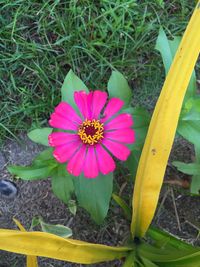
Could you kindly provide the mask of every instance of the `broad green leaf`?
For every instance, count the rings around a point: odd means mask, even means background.
[[[139,163],[135,182],[132,206],[133,206],[133,210],[131,228],[132,236],[142,237],[144,236],[153,218],[157,205],[165,171],[175,135],[179,117],[182,105],[189,81],[200,51],[200,27],[196,27],[196,25],[200,25],[200,9],[197,5],[185,32],[173,62],[171,66],[164,84],[153,114]]]
[[[129,171],[132,179],[134,180],[136,175],[138,165],[141,154],[141,151],[135,150],[133,150],[128,158],[124,163],[123,161],[124,166],[127,168],[128,168]]]
[[[33,130],[28,133],[28,136],[33,142],[47,146],[49,145],[48,143],[48,139],[49,133],[50,135],[53,129],[51,128],[40,128],[42,129],[37,129]]]
[[[61,200],[65,203],[67,204],[74,190],[73,179],[72,175],[69,174],[66,169],[66,166],[61,164],[56,168],[55,168],[51,174],[51,179],[52,189],[55,195]]]
[[[88,92],[88,90],[87,88],[80,78],[76,76],[72,70],[70,70],[65,78],[64,82],[61,88],[62,100],[63,101],[67,102],[71,105],[76,109],[78,109],[77,108],[74,101],[74,92],[76,91],[80,91],[84,90],[84,91]]]
[[[64,238],[68,238],[68,237],[72,236],[72,231],[69,227],[58,224],[55,225],[46,223],[42,220],[40,219],[39,221],[43,232],[45,232],[53,234]]]
[[[143,108],[142,107],[138,107],[136,108],[132,109],[130,113],[131,113],[133,117],[134,125],[133,127],[135,132],[136,138],[134,139],[136,139],[135,143],[131,145],[132,146],[128,148],[132,150],[132,151],[127,161],[123,163],[129,170],[131,175],[132,179],[135,179],[137,169],[141,153],[141,152],[145,139],[149,125],[150,121],[150,116],[148,112]]]
[[[12,165],[14,166],[9,166],[8,169],[10,173],[19,177],[23,179],[24,180],[31,180],[44,179],[48,177],[49,177],[50,173],[55,166],[56,165],[46,166],[23,166],[16,166]]]
[[[132,96],[132,92],[129,86],[127,81],[123,75],[119,72],[117,71],[113,71],[110,78],[108,82],[108,87],[109,97],[115,97],[119,98],[124,101],[124,107],[128,107],[130,104]]]
[[[191,175],[200,175],[200,164],[194,163],[185,163],[178,161],[173,161],[173,165],[180,171],[186,174]]]
[[[125,215],[128,220],[131,220],[131,210],[130,208],[124,200],[119,196],[113,193],[112,196],[112,197],[117,204],[121,207]]]
[[[198,96],[194,97],[196,98],[189,98],[185,103],[180,116],[179,124],[181,124],[181,121],[199,121],[200,119],[200,100]]]
[[[194,144],[198,144],[200,139],[200,125],[199,121],[195,121],[189,120],[185,121],[181,120],[182,121],[179,121],[178,127],[177,129],[178,133],[190,142]]]
[[[147,132],[149,126],[150,120],[150,116],[148,112],[143,108],[141,107],[136,107],[138,108],[134,108],[132,114],[134,123],[133,127],[135,131],[136,136],[136,140],[133,146],[133,150],[136,150],[141,151],[142,148],[144,143]]]
[[[199,123],[200,119],[200,112],[196,111],[195,107],[194,109],[193,107],[190,111],[181,117],[181,120],[186,121],[198,121]],[[180,121],[179,124],[181,123]]]
[[[0,250],[4,250],[20,254],[38,256],[51,258],[82,264],[91,264],[99,262],[115,260],[116,259],[120,259],[127,256],[128,252],[133,249],[129,247],[113,247],[104,245],[94,244],[77,240],[69,239],[65,239],[52,234],[41,232],[23,232],[12,230],[0,229]]]
[[[160,27],[159,34],[157,39],[155,48],[160,52],[163,60],[166,76],[168,72],[172,63],[172,61],[175,55],[179,45],[181,41],[181,38],[179,37],[175,37],[172,41],[168,39],[162,27]],[[195,72],[193,72],[190,80],[186,94],[186,99],[191,98],[189,97],[194,96],[197,89],[196,81],[196,77]]]
[[[53,156],[53,148],[49,148],[43,151],[35,157],[33,161],[33,166],[34,164],[36,165],[40,165],[45,164],[43,165],[48,165],[48,162],[52,160],[52,161],[56,162]]]
[[[98,178],[90,179],[86,178],[82,175],[79,176],[74,178],[75,190],[79,205],[87,210],[90,214],[92,218],[96,223],[101,224],[107,214],[111,197],[112,193],[113,183],[113,173],[111,173],[107,175],[103,175],[99,174]]]

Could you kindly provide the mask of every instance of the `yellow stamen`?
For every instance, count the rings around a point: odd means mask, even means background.
[[[94,120],[88,120],[86,119],[80,126],[78,131],[78,135],[79,135],[83,143],[87,144],[92,145],[96,144],[102,140],[104,136],[103,137],[104,130],[103,123],[99,123],[101,122],[98,120],[92,119]]]

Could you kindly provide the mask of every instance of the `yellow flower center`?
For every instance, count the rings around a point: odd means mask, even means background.
[[[98,120],[92,119],[94,120],[88,120],[86,119],[79,127],[78,134],[80,137],[83,143],[91,145],[93,145],[99,142],[103,139],[104,135],[103,137],[104,130],[103,123],[99,123],[101,122]]]

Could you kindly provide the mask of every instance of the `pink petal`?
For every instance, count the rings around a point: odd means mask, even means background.
[[[53,115],[52,113],[49,121],[49,124],[53,127],[65,130],[73,130],[77,131],[78,129],[78,125],[73,122],[73,121],[66,118],[65,118],[59,114],[58,114],[54,112]]]
[[[102,91],[97,90],[93,92],[92,105],[92,118],[94,119],[98,119],[99,116],[101,111],[105,105],[107,98],[107,94],[106,92],[102,92]]]
[[[105,125],[104,124],[104,129],[106,130],[119,129],[128,128],[132,126],[133,124],[133,120],[131,115],[126,113],[127,114],[121,114],[116,117],[110,121]]]
[[[104,138],[106,138],[107,140],[107,138],[112,140],[113,141],[121,142],[123,143],[130,144],[134,142],[135,140],[135,133],[133,129],[127,128],[126,129],[122,129],[109,132],[107,132],[104,134]]]
[[[79,141],[80,139],[78,135],[76,134],[67,133],[63,132],[57,132],[53,133],[48,136],[49,144],[49,145],[54,147],[57,146],[63,145],[67,143],[75,141]]]
[[[80,124],[82,122],[80,117],[79,117],[75,111],[69,104],[65,102],[61,102],[55,109],[55,112],[61,116],[65,118],[69,119],[74,122],[78,124]]]
[[[95,151],[94,146],[89,146],[88,149],[84,164],[84,176],[87,178],[96,178],[94,177],[98,176],[98,168],[97,159]]]
[[[106,121],[119,111],[122,107],[124,103],[121,99],[115,98],[111,98],[108,103],[105,109],[104,113],[103,117],[104,116],[102,120],[100,121],[104,122]]]
[[[83,167],[84,163],[85,165],[86,147],[87,149],[86,145],[82,145],[81,147],[70,160],[67,166],[67,171],[71,174],[75,176],[79,176],[81,174]]]
[[[113,159],[110,155],[100,144],[96,145],[96,149],[98,165],[100,172],[104,175],[108,174],[109,173],[114,171],[116,166],[116,165]]]
[[[81,114],[82,114],[85,119],[90,119],[91,117],[91,112],[92,96],[92,92],[88,94],[84,91],[76,91],[74,94],[74,98],[75,102],[77,105],[79,109]]]
[[[102,142],[102,143],[113,155],[119,159],[124,161],[127,160],[128,157],[130,153],[130,151],[125,145],[118,143],[114,141],[109,140],[105,138],[104,138]]]
[[[77,150],[78,150],[81,144],[80,140],[79,142],[71,142],[64,145],[63,145],[56,147],[53,153],[53,155],[56,159],[58,161],[61,163],[63,163],[69,160],[76,151]]]

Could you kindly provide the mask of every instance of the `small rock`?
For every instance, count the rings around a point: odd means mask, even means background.
[[[0,169],[1,171],[4,167],[6,163],[5,159],[1,151],[0,153]]]
[[[17,194],[18,191],[16,186],[13,182],[8,180],[3,179],[1,180],[0,181],[0,198],[1,196],[5,198],[10,199],[14,198]]]

